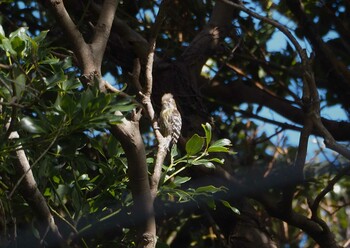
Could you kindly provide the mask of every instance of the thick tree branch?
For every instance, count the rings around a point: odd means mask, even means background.
[[[120,141],[128,161],[128,173],[130,180],[130,185],[134,201],[134,214],[138,223],[139,230],[142,234],[142,239],[139,243],[139,247],[154,247],[156,243],[156,227],[153,209],[153,201],[150,189],[146,159],[146,154],[144,144],[139,129],[139,121],[129,121],[124,118],[121,124],[115,125],[111,127],[112,134]]]
[[[345,78],[344,83],[350,88],[350,72],[346,65],[339,60],[332,51],[322,40],[320,36],[316,32],[317,29],[304,10],[302,4],[300,0],[289,0],[285,1],[293,13],[298,19],[300,25],[305,31],[306,36],[311,42],[313,46],[316,50],[316,52],[319,52],[323,54],[322,58],[327,58],[325,62],[326,67],[332,66],[333,69],[342,76],[341,77]]]
[[[128,163],[128,173],[130,180],[130,184],[134,202],[134,212],[141,234],[141,238],[137,245],[140,247],[155,247],[156,241],[156,228],[153,210],[153,200],[151,195],[149,183],[145,149],[139,127],[139,122],[140,114],[134,114],[135,119],[130,121],[124,118],[121,124],[111,126],[111,132],[120,142],[126,155]],[[80,60],[84,75],[90,84],[94,80],[98,80],[100,91],[106,90],[105,83],[101,76],[101,65],[104,52],[111,28],[117,6],[117,1],[113,0],[105,0],[103,7],[99,14],[100,15],[91,46],[86,45],[79,31],[75,27],[64,7],[62,1],[51,1],[53,8],[58,20],[68,34],[74,44],[74,50]],[[79,42],[74,41],[75,37]]]
[[[149,50],[148,51],[149,45],[149,44],[147,40],[134,30],[124,21],[116,17],[113,21],[113,26],[112,39],[114,35],[115,34],[127,44],[131,44],[133,52],[137,55],[135,56],[139,58],[143,61],[145,60],[148,54]],[[101,7],[97,4],[93,3],[92,6],[93,11],[97,14],[101,14]],[[112,49],[112,50],[119,51],[118,47],[111,43],[110,45]],[[114,55],[117,56],[119,55]]]
[[[94,63],[100,68],[100,67],[102,63],[103,57],[106,47],[114,18],[115,14],[119,1],[120,0],[105,0],[96,26],[95,27],[95,32],[92,39],[92,49],[95,59]]]
[[[197,36],[196,36],[182,55],[182,57],[187,64],[190,65],[196,75],[198,75],[202,67],[207,60],[213,53],[219,45],[221,41],[226,35],[229,28],[231,28],[231,22],[233,18],[234,8],[233,8],[225,3],[219,1],[216,2],[209,22]]]
[[[162,166],[165,158],[167,154],[168,148],[170,144],[170,139],[163,137],[159,130],[159,126],[151,100],[152,91],[153,85],[153,69],[154,53],[156,45],[156,39],[159,32],[162,24],[166,16],[166,11],[168,8],[170,1],[166,0],[162,2],[154,24],[151,29],[150,39],[149,43],[150,43],[149,49],[145,65],[145,85],[142,91],[138,93],[142,96],[142,102],[152,123],[152,125],[158,144],[158,148],[156,157],[154,165],[154,169],[153,173],[151,177],[150,184],[153,200],[156,197],[158,189],[159,182],[161,177]],[[133,77],[138,77],[134,74],[140,71],[138,69],[140,65],[136,64],[133,73]],[[136,78],[135,85],[141,85]]]
[[[24,150],[21,145],[14,151],[15,161],[14,165],[17,175],[22,178],[20,185],[20,191],[25,200],[26,200],[39,220],[39,222],[43,224],[46,230],[43,239],[44,241],[49,229],[52,233],[53,240],[51,240],[50,243],[52,242],[63,246],[64,242],[48,206],[46,200],[39,190],[31,169],[30,165]],[[15,131],[10,134],[9,139],[11,140],[15,140],[19,138],[19,134]]]
[[[291,102],[282,100],[278,96],[277,98],[258,88],[252,87],[247,85],[242,82],[237,82],[229,84],[222,84],[214,79],[211,84],[202,88],[202,92],[206,97],[214,99],[220,99],[220,101],[228,105],[238,105],[245,102],[248,103],[255,103],[269,108],[295,123],[302,125],[305,118],[305,115],[301,108],[297,108],[289,103]],[[336,140],[342,141],[346,140],[350,140],[350,123],[343,121],[335,121],[324,118],[320,118],[322,122]],[[321,133],[317,130],[313,130],[312,134],[321,135]]]
[[[313,216],[313,218],[318,216],[317,213],[318,208],[320,203],[322,200],[326,195],[328,193],[333,190],[334,185],[349,171],[349,167],[343,170],[327,183],[327,186],[319,193],[311,204],[310,208]]]
[[[73,49],[80,65],[85,75],[95,70],[94,61],[91,51],[89,47],[86,43],[82,35],[70,17],[64,5],[63,0],[51,0],[51,5],[57,21],[59,22],[63,29],[63,30],[67,35],[73,46]]]

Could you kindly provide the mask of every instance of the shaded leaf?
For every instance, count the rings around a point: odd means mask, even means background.
[[[221,200],[222,204],[226,207],[230,209],[236,214],[240,215],[240,211],[236,208],[230,205],[230,203],[224,200]]]
[[[222,189],[224,188],[219,188],[212,185],[210,185],[206,186],[200,187],[195,190],[196,193],[216,193],[224,190]]]

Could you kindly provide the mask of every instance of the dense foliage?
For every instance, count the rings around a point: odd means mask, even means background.
[[[350,87],[350,4],[346,1],[232,1],[116,1],[116,16],[113,22],[100,17],[112,15],[103,4],[114,1],[64,1],[68,19],[60,9],[61,1],[0,1],[0,247],[150,247],[144,239],[152,230],[152,220],[156,223],[157,247],[346,247],[350,245],[349,193]],[[183,120],[182,137],[176,146],[164,147],[151,111],[159,113],[161,96],[169,91],[174,95]],[[149,65],[152,48],[152,41],[156,41],[153,65]],[[142,135],[142,145],[137,142],[138,132]],[[69,30],[69,19],[76,26]],[[110,23],[111,31],[103,29]],[[152,101],[146,101],[148,92]],[[151,84],[152,92],[146,91]]]

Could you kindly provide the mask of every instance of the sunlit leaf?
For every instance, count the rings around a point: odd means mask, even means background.
[[[46,133],[45,129],[44,129],[42,124],[41,121],[30,117],[25,117],[21,119],[20,123],[22,128],[28,132],[31,133]]]
[[[204,138],[199,136],[200,135],[195,134],[187,141],[186,146],[186,151],[188,155],[194,155],[201,151],[201,150],[203,147],[205,141]]]
[[[207,122],[204,126],[202,123],[202,126],[205,132],[206,139],[206,143],[207,147],[208,147],[211,141],[212,133],[212,129],[210,124],[208,123]]]
[[[187,182],[192,178],[190,177],[184,177],[176,176],[173,182],[176,186],[179,186],[184,183]]]

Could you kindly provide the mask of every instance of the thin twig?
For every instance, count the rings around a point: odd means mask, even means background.
[[[319,205],[321,201],[325,196],[328,193],[333,190],[334,185],[349,171],[350,167],[346,168],[332,179],[328,182],[327,186],[318,194],[310,207],[310,209],[312,213],[313,216],[317,216],[317,212]]]
[[[310,95],[310,103],[314,106],[311,115],[313,124],[325,139],[326,146],[342,155],[348,159],[350,159],[350,150],[340,144],[337,143],[329,131],[326,129],[321,120],[320,115],[319,99],[316,85],[311,65],[311,61],[308,57],[305,50],[301,46],[293,35],[288,29],[288,28],[274,20],[260,15],[254,12],[247,8],[241,3],[238,4],[227,0],[219,0],[227,4],[235,7],[240,10],[245,12],[250,15],[256,18],[272,25],[277,28],[286,35],[295,47],[301,59],[304,78],[304,94],[306,93],[305,91],[309,91]]]
[[[237,3],[226,0],[219,0],[238,9],[258,19],[270,24],[275,27],[279,29],[280,31],[286,35],[295,47],[301,57],[302,60],[306,59],[305,58],[305,52],[303,48],[301,47],[299,43],[293,35],[288,29],[288,28],[274,20],[270,18],[262,16],[247,8],[239,1],[241,3],[237,4]]]
[[[170,1],[168,0],[164,0],[160,6],[159,11],[154,24],[151,29],[150,45],[149,48],[145,65],[145,80],[146,80],[144,88],[139,93],[142,98],[142,102],[152,123],[152,125],[156,138],[158,142],[158,150],[156,156],[153,174],[152,175],[150,188],[151,189],[153,200],[156,196],[160,179],[161,175],[162,166],[168,150],[170,143],[170,139],[164,138],[160,132],[157,120],[153,106],[151,101],[151,97],[153,84],[153,78],[152,74],[154,58],[154,53],[156,45],[156,39],[159,32],[162,24],[166,16],[166,10]],[[135,61],[134,65],[133,76],[134,85],[139,88],[140,86],[139,79],[139,75],[140,70],[139,65],[139,61]]]

